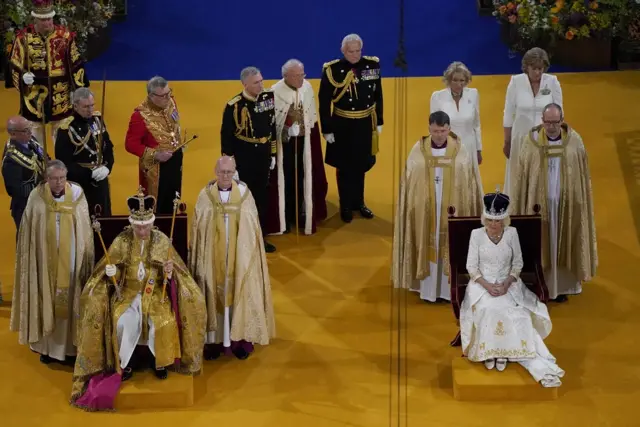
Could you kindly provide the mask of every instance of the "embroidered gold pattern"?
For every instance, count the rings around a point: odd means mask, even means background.
[[[506,333],[504,329],[504,326],[502,321],[498,321],[494,334],[498,336],[504,336]]]

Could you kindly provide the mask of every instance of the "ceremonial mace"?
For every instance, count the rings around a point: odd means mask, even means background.
[[[296,244],[299,244],[299,189],[298,162],[298,135],[294,139],[294,169],[295,191],[295,217],[296,239]],[[295,108],[297,109],[299,105],[298,95],[300,91],[296,90],[296,103]]]
[[[170,261],[171,252],[173,245],[173,237],[174,229],[176,214],[179,204],[180,200],[180,196],[179,192],[176,192],[176,197],[173,202],[174,206],[172,217],[171,230],[170,228],[169,244],[167,256],[167,261]],[[165,301],[166,287],[170,278],[170,274],[164,273],[164,276],[162,292],[162,301]]]
[[[180,143],[170,152],[174,153],[183,148],[187,146],[189,143],[198,138],[198,135],[193,135],[188,141],[186,138],[186,129],[185,131],[185,135],[183,140],[184,141]]]
[[[104,253],[104,255],[107,265],[110,265],[111,263],[105,243],[101,234],[101,226],[97,219],[95,215],[92,215],[92,227],[98,236],[102,246]],[[111,279],[116,291],[117,298],[120,299],[120,291],[116,281],[115,276],[112,276]]]
[[[102,135],[105,128],[104,123],[105,112],[106,86],[106,68],[103,75],[102,95],[101,106],[101,116],[99,120],[99,124],[97,140],[96,150],[98,154],[96,163],[97,165],[92,171],[97,168],[103,165],[103,157],[102,153],[103,143],[103,139]],[[91,185],[94,187],[98,187],[98,183],[92,180]]]

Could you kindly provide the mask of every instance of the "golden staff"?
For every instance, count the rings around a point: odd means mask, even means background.
[[[105,243],[101,234],[101,226],[97,219],[95,215],[92,215],[92,227],[98,236],[102,246],[104,253],[105,258],[107,265],[110,265],[111,263]],[[118,299],[120,298],[120,292],[114,275],[111,278],[113,284],[115,288]]]
[[[186,130],[185,132],[185,140],[179,144],[172,150],[170,150],[174,153],[181,149],[194,140],[198,138],[198,135],[194,135],[188,140],[186,140]]]
[[[298,173],[298,135],[294,139],[294,166],[295,197],[295,217],[296,239],[296,243],[299,244],[299,196]],[[296,95],[295,106],[296,110],[299,106],[298,95],[300,91],[296,90]]]
[[[173,202],[174,206],[172,217],[171,230],[170,228],[169,244],[167,256],[167,261],[170,261],[171,252],[173,245],[173,237],[174,229],[176,214],[179,204],[180,200],[180,196],[179,192],[176,192],[176,197]],[[168,283],[169,277],[170,279],[170,274],[165,273],[164,275],[162,295],[162,300],[164,302],[166,293],[166,287]]]
[[[106,68],[103,75],[102,95],[101,106],[101,117],[99,121],[98,138],[98,143],[97,147],[98,157],[97,162],[99,166],[102,166],[102,159],[103,161],[102,152],[102,142],[103,144],[102,134],[104,130],[105,103],[106,95],[106,83],[107,85],[106,76]]]
[[[42,125],[43,133],[42,131],[43,137],[43,138],[42,142],[45,155],[45,161],[48,161],[49,157],[49,154],[47,144],[47,134],[46,119],[44,106],[44,102],[43,102],[41,107]]]

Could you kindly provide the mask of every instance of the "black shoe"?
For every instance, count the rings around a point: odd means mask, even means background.
[[[244,360],[248,358],[250,354],[249,352],[248,352],[244,349],[240,347],[234,350],[233,349],[233,353],[236,357],[236,358],[240,360]]]
[[[563,303],[568,301],[568,299],[567,295],[559,295],[559,296],[551,301],[558,303]]]
[[[132,378],[133,374],[133,370],[131,367],[127,367],[123,370],[122,375],[122,380],[123,382],[128,380]]]
[[[353,219],[353,216],[352,211],[351,211],[347,209],[341,209],[340,216],[343,222],[347,223],[351,223]]]
[[[211,345],[205,345],[204,352],[204,359],[208,361],[214,360],[218,359],[221,355],[221,350],[220,352],[219,346]]]
[[[158,379],[163,380],[167,378],[168,376],[168,372],[166,368],[162,368],[158,369],[155,369],[154,371],[155,375]]]
[[[276,247],[270,243],[266,241],[264,241],[265,252],[268,253],[272,253],[276,251]]]
[[[370,219],[374,218],[374,215],[372,211],[364,205],[363,205],[357,209],[362,217],[366,219]]]
[[[41,355],[40,358],[40,362],[44,364],[50,364],[53,360],[52,358],[47,355]]]

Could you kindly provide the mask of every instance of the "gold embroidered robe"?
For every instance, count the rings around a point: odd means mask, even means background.
[[[542,259],[543,269],[548,269],[554,263],[571,271],[579,281],[589,281],[595,275],[598,263],[596,235],[591,182],[587,154],[580,135],[567,125],[563,125],[562,134],[562,143],[558,145],[550,145],[541,125],[532,129],[522,142],[518,161],[518,171],[511,202],[515,214],[532,215],[536,204],[540,205],[543,219],[542,230]],[[549,234],[550,222],[548,206],[548,165],[551,158],[560,158],[560,196],[557,219],[558,241],[557,260],[551,260]]]
[[[108,251],[110,262],[117,267],[116,279],[121,291],[121,299],[117,298],[110,279],[105,275],[106,257],[101,259],[83,290],[78,335],[78,353],[73,378],[71,403],[83,394],[90,378],[95,375],[120,370],[119,351],[116,335],[118,319],[131,305],[138,293],[142,293],[143,331],[141,337],[148,338],[148,317],[153,321],[155,332],[155,349],[156,367],[166,367],[181,359],[177,371],[186,374],[197,374],[201,373],[206,320],[205,299],[179,256],[172,247],[170,258],[173,262],[172,279],[176,281],[177,304],[180,316],[181,329],[179,329],[169,298],[171,289],[167,286],[167,301],[162,303],[163,267],[171,243],[165,234],[154,228],[140,256],[140,240],[135,238],[131,227],[127,227],[114,240]],[[138,281],[137,274],[139,260],[143,262],[146,274],[143,281]]]
[[[80,186],[74,183],[66,182],[64,201],[56,202],[53,198],[49,185],[45,182],[40,184],[32,191],[22,218],[16,249],[16,263],[10,329],[19,333],[19,343],[33,345],[50,336],[55,332],[57,321],[67,320],[69,339],[76,345],[76,323],[79,312],[80,293],[84,284],[90,275],[94,264],[94,251],[93,234],[87,202]],[[59,214],[59,226],[56,225],[57,215]],[[56,239],[58,226],[60,238]]]
[[[41,123],[43,110],[45,114],[45,122],[62,120],[72,114],[71,92],[80,87],[89,87],[90,83],[85,73],[84,65],[75,40],[75,33],[62,26],[56,25],[51,33],[45,37],[36,32],[32,24],[17,33],[10,60],[12,81],[21,96],[20,105],[21,115],[30,121]],[[29,72],[34,74],[34,83],[30,86],[25,84],[22,78],[23,74]]]
[[[417,289],[415,285],[417,280],[422,280],[430,275],[430,262],[437,263],[436,254],[443,259],[443,272],[448,275],[449,266],[448,255],[448,206],[455,206],[457,216],[479,216],[482,211],[482,197],[470,154],[462,145],[455,134],[449,133],[445,156],[433,156],[431,150],[431,136],[424,137],[414,145],[408,157],[404,174],[400,184],[400,190],[395,219],[393,243],[392,280],[395,288]],[[443,169],[443,190],[440,213],[440,229],[436,231],[436,199],[434,173],[436,167]],[[438,247],[436,247],[436,233],[440,233]]]
[[[267,345],[271,339],[275,337],[275,322],[268,269],[257,209],[252,194],[247,187],[243,195],[233,196],[234,191],[238,191],[238,184],[233,183],[231,199],[231,203],[222,203],[217,185],[214,180],[201,191],[196,204],[190,240],[189,268],[206,297],[208,317],[207,332],[221,331],[225,327],[217,322],[218,316],[224,313],[225,306],[234,307],[230,328],[230,337],[233,342],[243,340],[256,344]],[[219,217],[226,213],[230,215],[229,228],[237,221],[236,241],[229,242],[229,247],[236,250],[228,257],[236,261],[225,271],[220,271],[226,264],[216,255],[226,251],[216,251],[215,244],[225,244],[227,237],[224,224],[224,219]],[[227,283],[227,298],[225,298],[225,279]],[[234,231],[229,231],[229,237],[233,238]]]

